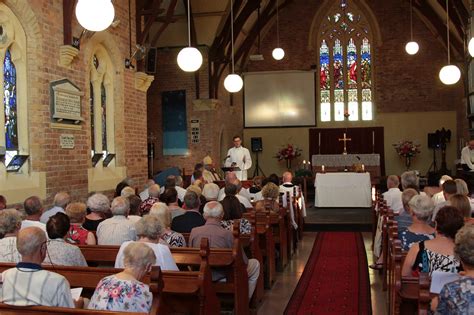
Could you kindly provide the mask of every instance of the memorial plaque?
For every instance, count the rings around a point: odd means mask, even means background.
[[[198,119],[192,119],[191,122],[191,135],[192,143],[194,144],[198,144],[200,141],[200,123]]]
[[[61,134],[60,137],[60,147],[63,149],[73,149],[75,145],[75,140],[74,135],[70,134]]]
[[[72,122],[77,124],[84,120],[81,115],[81,96],[83,96],[83,92],[71,82],[67,79],[57,81],[53,82],[50,85],[52,112],[52,118],[59,122],[67,121]]]

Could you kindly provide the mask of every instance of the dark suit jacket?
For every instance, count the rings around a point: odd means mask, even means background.
[[[176,232],[183,233],[190,233],[193,228],[196,227],[204,225],[206,221],[205,220],[201,214],[195,211],[189,211],[189,210],[184,214],[176,217],[172,220],[171,229],[172,230]]]

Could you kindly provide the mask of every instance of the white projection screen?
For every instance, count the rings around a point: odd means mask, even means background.
[[[279,127],[316,126],[315,101],[315,76],[314,71],[279,71],[277,72],[253,72],[244,74],[244,119],[245,127],[249,128],[256,127]]]

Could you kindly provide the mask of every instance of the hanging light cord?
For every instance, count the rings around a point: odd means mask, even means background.
[[[413,12],[412,5],[412,0],[410,0],[410,41],[413,42],[413,17],[412,10]]]
[[[276,15],[277,21],[277,47],[280,47],[279,42],[279,1],[277,0],[276,5],[277,17]]]
[[[188,24],[188,39],[189,47],[191,47],[191,31],[190,26],[191,22],[190,13],[190,0],[187,1]]]
[[[448,65],[450,65],[450,34],[449,17],[449,9],[448,0],[446,0],[446,5],[447,23],[447,39],[448,57]]]
[[[232,66],[232,73],[234,74],[235,70],[234,72],[234,41],[233,24],[234,19],[233,16],[233,0],[231,0],[231,9],[230,7],[231,13],[231,48]]]

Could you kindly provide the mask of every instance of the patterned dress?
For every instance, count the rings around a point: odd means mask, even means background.
[[[399,234],[399,239],[401,240],[402,246],[402,250],[404,251],[408,251],[414,243],[418,243],[422,241],[431,240],[429,239],[434,239],[435,235],[433,234],[428,234],[416,233],[411,231],[407,229],[403,229]]]
[[[152,294],[149,289],[149,286],[138,281],[134,280],[126,280],[118,279],[115,275],[111,275],[102,279],[97,286],[88,307],[90,309],[116,311],[139,312],[149,312],[152,304]]]
[[[85,229],[80,225],[76,224],[71,224],[68,233],[67,233],[65,238],[68,243],[78,245],[86,245],[87,238],[89,231]]]
[[[251,225],[249,221],[247,219],[241,218],[240,221],[240,233],[243,234],[251,234]],[[223,220],[222,222],[221,220],[221,225],[224,229],[232,231],[233,229],[233,220]]]
[[[186,241],[183,235],[180,233],[170,230],[168,232],[164,233],[161,237],[166,243],[170,247],[186,247]]]
[[[435,314],[446,314],[453,315],[470,314],[468,315],[474,314],[474,278],[470,277],[462,277],[460,280],[454,281],[445,285],[442,289],[439,296],[439,301],[437,309]]]
[[[452,255],[446,255],[434,252],[426,248],[425,247],[424,241],[419,243],[419,251],[416,258],[415,262],[412,268],[412,272],[414,276],[418,276],[420,272],[429,273],[430,277],[432,272],[436,270],[440,271],[458,273],[461,265],[459,261]]]

